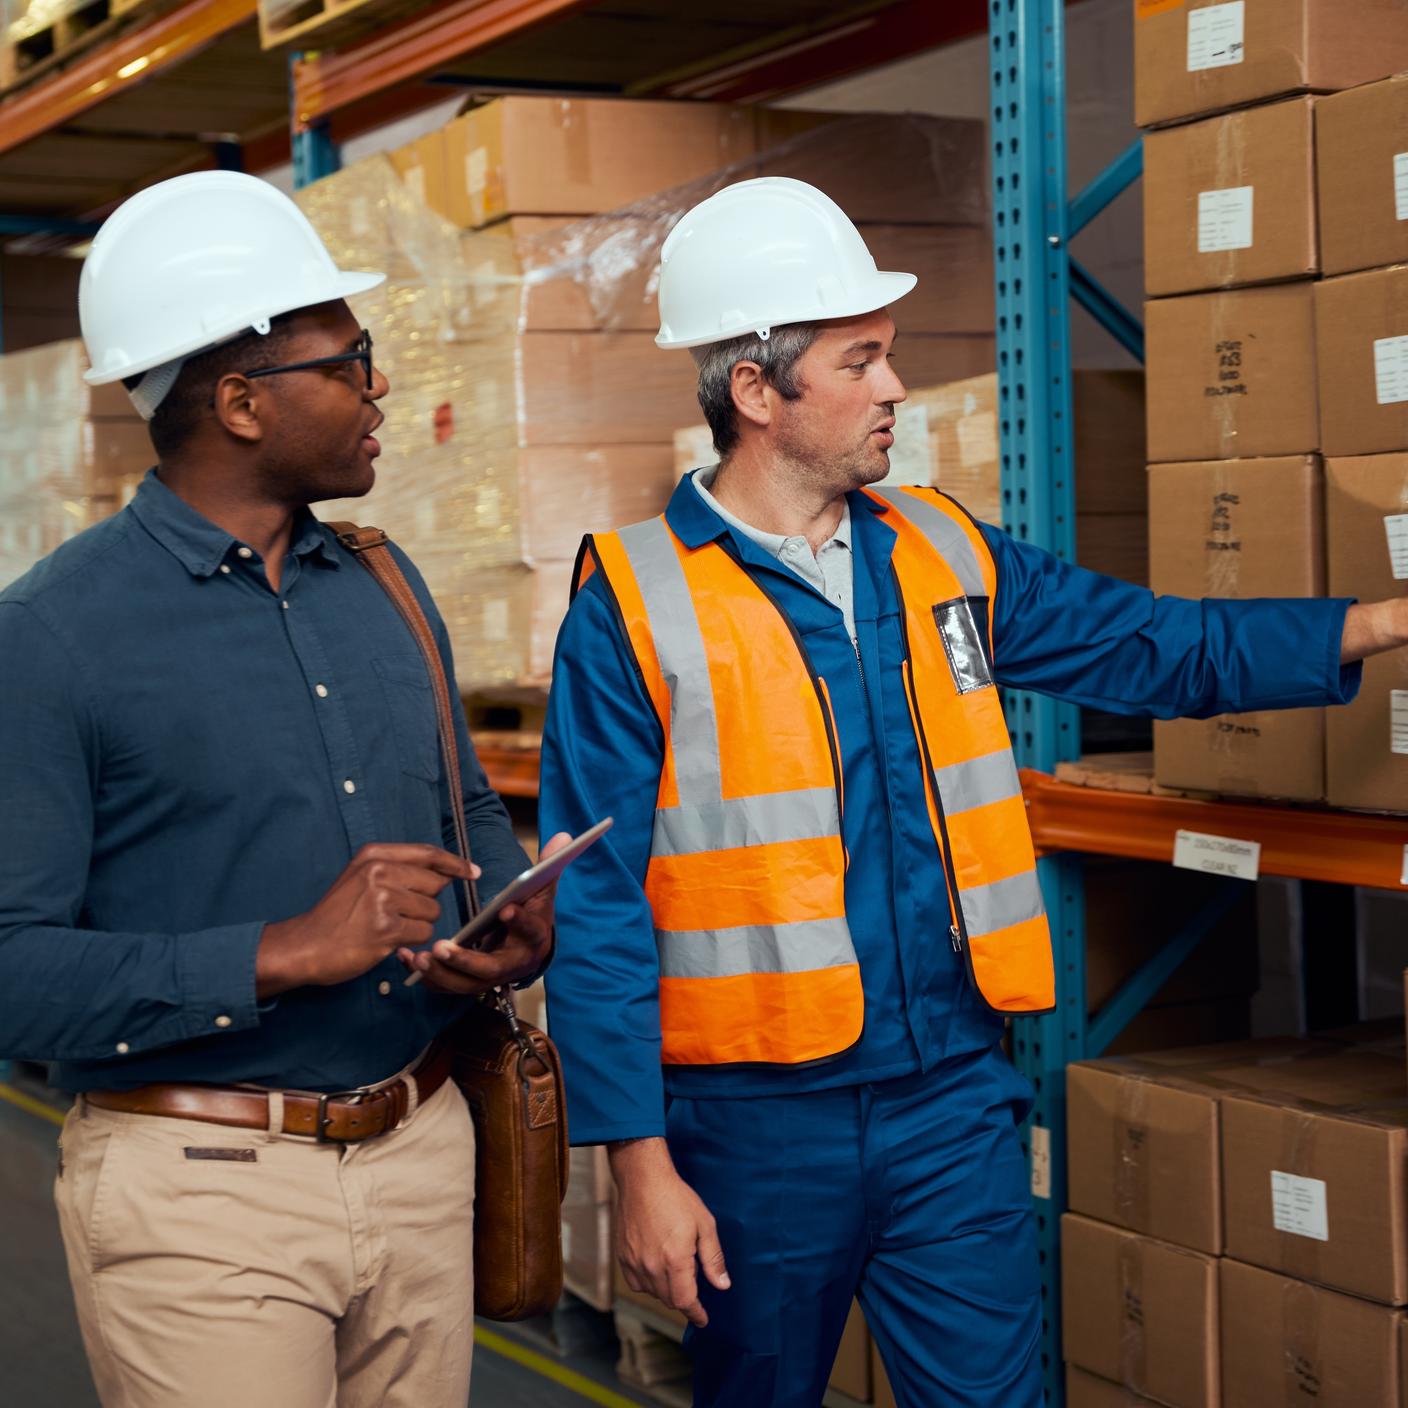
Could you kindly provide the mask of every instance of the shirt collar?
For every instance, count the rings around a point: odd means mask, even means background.
[[[153,468],[142,480],[130,507],[149,533],[180,561],[194,577],[210,577],[237,543],[232,535],[202,515],[161,482]],[[290,551],[303,557],[314,552],[336,567],[340,563],[327,531],[306,508],[301,508],[295,521]]]
[[[696,470],[681,479],[674,490],[665,514],[668,525],[687,548],[697,548],[724,535],[732,525],[769,551],[774,550],[764,541],[774,537],[742,523],[724,510],[695,478],[704,471]],[[858,508],[868,509],[872,514],[883,514],[888,506],[860,492],[846,495],[848,510],[833,537],[851,549],[851,517]],[[775,540],[780,544],[786,540],[779,537]]]

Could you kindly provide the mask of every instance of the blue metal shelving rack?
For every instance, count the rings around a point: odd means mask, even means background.
[[[1143,360],[1143,326],[1070,254],[1070,241],[1142,173],[1142,142],[1137,140],[1073,200],[1068,197],[1065,107],[1065,0],[989,0],[990,88],[1002,498],[1005,529],[1070,561],[1075,561],[1075,467],[1073,442],[1070,304],[1074,297],[1131,355]],[[1066,1206],[1065,1067],[1069,1062],[1099,1056],[1238,899],[1237,882],[1229,882],[1095,1014],[1087,1013],[1082,860],[1072,853],[1039,861],[1056,953],[1056,1006],[1050,1014],[1013,1023],[1013,1060],[1034,1085],[1035,1101],[1026,1132],[1037,1224],[1043,1304],[1042,1360],[1046,1404],[1059,1408],[1065,1402],[1061,1340],[1060,1217]],[[1047,772],[1080,754],[1079,710],[1073,706],[1027,692],[1011,691],[1005,702],[1018,763]]]

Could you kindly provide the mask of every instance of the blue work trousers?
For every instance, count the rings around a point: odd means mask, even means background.
[[[695,1408],[818,1408],[854,1296],[859,1298],[901,1408],[1040,1408],[1040,1291],[1028,1177],[1017,1131],[1030,1106],[1030,1086],[996,1047],[954,1058],[925,1073],[873,1084],[774,1097],[670,1100],[667,1116],[668,1142],[678,1170],[714,1213],[733,1287],[721,1293],[700,1280],[709,1325],[685,1336],[694,1363]]]

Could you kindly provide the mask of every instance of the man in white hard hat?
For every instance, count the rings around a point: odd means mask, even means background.
[[[435,1037],[485,987],[526,978],[545,962],[552,922],[547,897],[513,915],[506,944],[491,955],[457,951],[443,941],[462,923],[458,882],[478,870],[456,854],[427,666],[390,598],[307,506],[371,488],[387,381],[375,367],[370,339],[342,300],[380,284],[383,275],[339,272],[297,206],[264,182],[229,172],[178,177],[131,198],[101,228],[81,275],[81,317],[95,385],[123,380],[149,426],[159,462],[126,509],[57,549],[0,596],[0,1056],[51,1063],[53,1084],[78,1096],[62,1133],[56,1196],[78,1313],[100,1398],[114,1408],[464,1407],[471,1363],[473,1129]],[[456,700],[455,723],[471,846],[492,894],[525,863],[504,810],[475,759]],[[447,633],[418,574],[399,556],[450,673]],[[408,967],[430,980],[406,987]]]
[[[662,518],[587,539],[558,651],[543,750],[542,824],[548,831],[613,814],[613,833],[566,874],[558,899],[559,952],[549,979],[549,1020],[565,1061],[573,1140],[608,1144],[620,1198],[620,1259],[627,1283],[686,1313],[697,1405],[819,1405],[853,1297],[858,1296],[904,1408],[1032,1408],[1040,1402],[1040,1302],[1028,1180],[1017,1133],[1031,1094],[998,1047],[1006,1016],[1049,1010],[1055,1001],[1051,951],[1021,794],[995,684],[1035,688],[1098,707],[1168,716],[1345,702],[1357,689],[1359,657],[1408,642],[1408,600],[1353,608],[1347,601],[1193,602],[1170,599],[1074,568],[975,520],[937,490],[883,487],[902,384],[889,305],[913,288],[913,275],[879,272],[854,226],[822,192],[793,180],[763,179],[730,186],[684,215],[662,248],[660,346],[691,349],[720,464],[685,477]]]

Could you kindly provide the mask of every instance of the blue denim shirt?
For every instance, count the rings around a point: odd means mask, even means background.
[[[578,831],[605,814],[615,816],[615,828],[564,873],[557,896],[557,951],[548,980],[550,1028],[563,1056],[572,1139],[583,1144],[663,1133],[664,1092],[693,1098],[778,1094],[893,1078],[997,1041],[1003,1022],[976,997],[947,938],[950,907],[922,787],[922,767],[901,681],[898,607],[889,567],[895,536],[873,499],[851,494],[856,647],[835,604],[711,510],[686,478],[666,511],[671,528],[691,548],[728,534],[739,556],[763,575],[828,685],[840,735],[845,786],[846,906],[865,991],[865,1028],[859,1045],[837,1060],[803,1069],[661,1068],[654,924],[643,891],[663,749],[662,736],[597,573],[577,596],[559,638],[542,758],[541,831]],[[1167,717],[1345,702],[1358,690],[1359,668],[1338,666],[1346,600],[1190,601],[1167,597],[1071,566],[998,530],[984,528],[999,569],[992,648],[995,679],[1110,711]]]
[[[150,473],[128,508],[67,543],[0,594],[0,1057],[55,1062],[52,1079],[65,1090],[127,1087],[153,1081],[249,1082],[315,1090],[347,1089],[394,1074],[459,1010],[462,1000],[403,985],[404,971],[393,955],[364,976],[338,985],[297,988],[261,1005],[255,997],[255,955],[264,924],[308,911],[363,844],[401,841],[453,846],[428,676],[413,637],[377,583],[308,512],[300,516],[276,594],[257,554],[195,511]],[[474,757],[457,705],[457,729],[471,846],[491,894],[526,863],[503,808]],[[453,674],[446,631],[415,568],[397,554],[435,631],[447,672]],[[461,923],[454,890],[443,891],[437,937]]]

